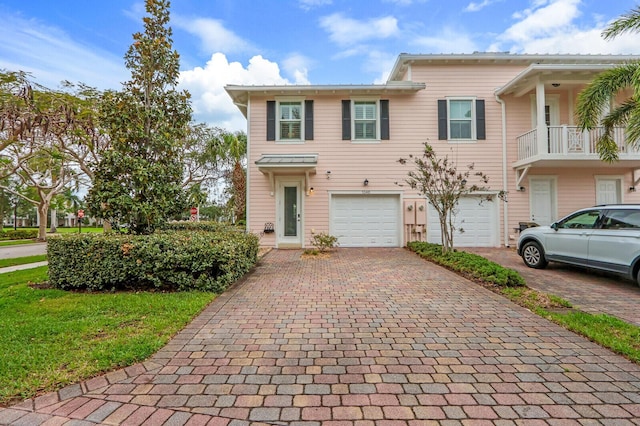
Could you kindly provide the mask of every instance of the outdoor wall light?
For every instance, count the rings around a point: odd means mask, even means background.
[[[552,85],[555,89],[556,88],[560,86],[560,83],[552,83]]]
[[[636,187],[634,186],[630,186],[629,189],[630,192],[634,192],[636,191]]]
[[[363,181],[364,186],[368,186],[369,182],[368,179],[365,178],[364,183]]]
[[[326,171],[326,175],[327,179],[330,179],[331,173],[331,171]]]
[[[308,193],[309,197],[310,196],[314,194],[314,188],[312,187],[310,187]]]

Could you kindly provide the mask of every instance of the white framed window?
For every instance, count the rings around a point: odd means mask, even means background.
[[[304,104],[302,100],[284,100],[282,101],[278,101],[277,108],[277,125],[278,133],[277,138],[281,141],[302,141],[304,132],[303,128],[304,124]]]
[[[378,101],[370,100],[353,100],[353,140],[375,140],[379,139],[379,112]]]
[[[447,98],[448,108],[448,120],[449,140],[467,140],[471,141],[476,139],[475,110],[475,99],[467,98]]]

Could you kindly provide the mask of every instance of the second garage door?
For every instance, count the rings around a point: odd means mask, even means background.
[[[397,247],[401,244],[399,236],[400,226],[399,220],[400,212],[400,199],[399,195],[373,194],[360,195],[332,194],[331,199],[330,235],[338,236],[340,247]]]
[[[453,242],[455,247],[493,247],[499,245],[498,221],[498,202],[483,200],[479,197],[475,196],[460,197],[454,224],[457,229],[454,234]],[[428,206],[427,231],[427,242],[441,244],[441,239],[440,223],[437,212],[429,202]]]

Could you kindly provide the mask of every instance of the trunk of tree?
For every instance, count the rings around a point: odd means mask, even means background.
[[[235,164],[232,177],[232,184],[234,192],[234,213],[236,221],[245,219],[245,209],[246,187],[246,179],[245,172],[239,160]]]
[[[43,202],[37,206],[39,224],[38,239],[41,241],[46,241],[46,235],[47,215],[49,208],[49,203]]]
[[[50,229],[50,233],[54,233],[57,232],[57,210],[55,209],[51,209],[50,212],[50,222],[51,220]]]

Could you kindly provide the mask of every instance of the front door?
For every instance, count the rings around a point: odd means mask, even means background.
[[[301,248],[303,240],[302,235],[302,198],[301,196],[303,185],[302,179],[283,179],[278,181],[277,201],[277,225],[276,229],[277,241],[278,248]]]
[[[550,225],[555,219],[555,180],[551,178],[530,178],[530,185],[531,190],[530,201],[530,209],[531,215],[530,220],[540,225]]]

